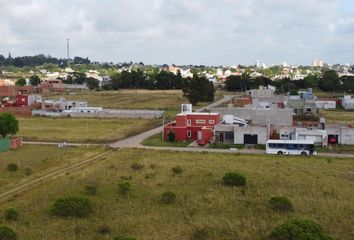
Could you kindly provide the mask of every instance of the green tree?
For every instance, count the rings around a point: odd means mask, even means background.
[[[17,238],[17,236],[15,232],[10,228],[6,226],[0,225],[0,239],[3,240],[16,240]]]
[[[318,224],[310,220],[293,220],[286,223],[275,228],[272,232],[269,237],[270,240],[325,240],[333,240],[333,238],[325,232],[323,228]]]
[[[116,72],[115,72],[111,74],[110,77],[112,81],[112,87],[114,90],[118,90],[120,87],[121,78],[120,77],[120,73]]]
[[[354,91],[354,76],[342,76],[340,79],[341,82],[343,83],[341,87],[345,92],[353,93]]]
[[[16,87],[17,86],[22,86],[26,85],[26,80],[23,78],[21,78],[19,79],[15,82]]]
[[[4,139],[8,134],[12,134],[12,135],[16,134],[19,130],[19,126],[18,121],[15,116],[9,113],[1,113],[0,116],[0,137],[1,135]]]
[[[335,91],[341,89],[339,77],[336,71],[332,70],[328,70],[324,72],[322,76],[319,80],[319,88],[324,91]]]
[[[30,80],[30,84],[33,86],[37,86],[41,83],[41,79],[36,75],[32,75],[29,80]]]
[[[194,73],[193,78],[188,78],[184,80],[183,89],[182,87],[183,95],[183,96],[187,98],[190,102],[190,103],[194,105],[198,103],[199,102],[211,101],[214,99],[214,95],[215,91],[213,84],[204,76],[199,77],[198,74]]]
[[[225,83],[226,85],[226,89],[229,91],[241,91],[252,88],[251,87],[251,82],[250,78],[248,74],[245,73],[240,76],[232,75],[228,77]]]
[[[86,78],[86,82],[87,86],[90,90],[98,89],[99,87],[99,81],[97,79],[90,77],[88,78]]]

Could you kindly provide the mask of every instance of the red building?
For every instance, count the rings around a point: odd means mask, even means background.
[[[204,145],[208,143],[212,139],[213,133],[213,126],[220,123],[220,113],[193,113],[189,112],[187,113],[181,113],[176,115],[176,121],[165,126],[163,132],[164,139],[167,140],[169,131],[172,131],[175,135],[176,141],[197,140],[200,145]]]

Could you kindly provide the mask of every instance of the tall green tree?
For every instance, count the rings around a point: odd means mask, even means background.
[[[22,86],[26,85],[26,80],[23,78],[21,78],[19,79],[15,82],[16,87],[17,86]]]
[[[190,77],[184,80],[182,91],[183,91],[183,96],[187,98],[193,106],[199,102],[211,101],[214,99],[214,95],[215,91],[213,84],[204,76],[199,77],[198,74],[194,73],[192,78]]]
[[[340,89],[341,87],[339,77],[336,71],[332,70],[328,70],[324,72],[322,76],[319,80],[319,88],[324,91],[335,91]]]
[[[86,82],[87,86],[90,90],[99,89],[99,81],[97,79],[90,77],[88,78],[86,78]]]
[[[0,116],[0,136],[4,138],[8,135],[10,134],[12,135],[16,134],[19,130],[19,125],[18,121],[15,116],[9,113],[1,113]]]
[[[30,84],[33,86],[37,86],[41,83],[41,79],[36,75],[32,75],[29,80],[30,80]]]

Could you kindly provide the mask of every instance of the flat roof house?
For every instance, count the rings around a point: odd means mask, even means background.
[[[180,141],[197,140],[200,145],[204,145],[212,140],[213,132],[213,126],[220,122],[220,113],[207,113],[187,112],[176,114],[176,118],[175,122],[168,124],[164,126],[163,135],[164,140],[168,140],[168,132],[174,132],[176,141]]]

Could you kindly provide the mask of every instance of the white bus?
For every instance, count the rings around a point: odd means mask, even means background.
[[[266,144],[266,153],[269,154],[276,154],[281,155],[285,154],[292,155],[304,155],[302,156],[311,155],[316,155],[317,153],[315,150],[315,146],[313,141],[303,140],[268,140]]]

